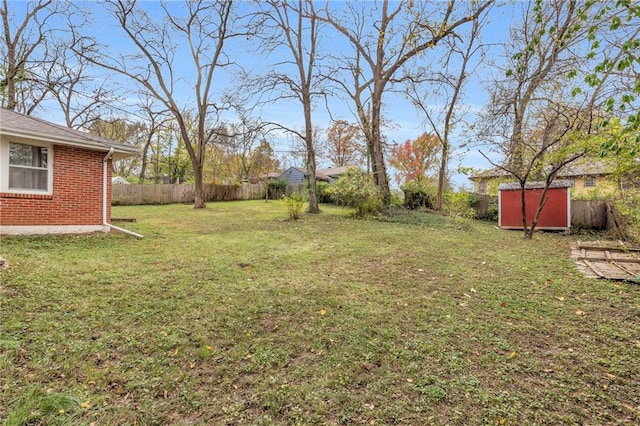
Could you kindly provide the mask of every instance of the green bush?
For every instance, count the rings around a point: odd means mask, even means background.
[[[370,176],[356,168],[349,168],[339,179],[331,184],[326,188],[326,192],[334,201],[338,205],[354,208],[356,217],[362,217],[379,213],[382,207],[382,201],[378,190]]]
[[[283,204],[286,206],[288,214],[290,220],[296,220],[300,219],[303,209],[305,201],[303,197],[299,193],[294,192],[288,197],[283,195],[282,198]]]
[[[288,183],[285,179],[278,178],[276,179],[269,179],[267,182],[267,186],[268,198],[273,199],[278,199],[285,195],[286,190]]]
[[[333,203],[333,199],[332,199],[330,194],[328,191],[330,184],[326,182],[318,182],[316,183],[318,202],[321,203]]]
[[[483,218],[483,219],[488,221],[497,222],[499,218],[499,206],[497,201],[493,202],[491,202],[488,206],[487,213]]]
[[[410,181],[401,187],[405,195],[404,205],[407,209],[414,210],[420,209],[422,208],[433,209],[433,201],[435,198],[436,190],[434,187],[422,182]]]
[[[475,211],[472,206],[478,201],[476,195],[472,193],[470,193],[463,189],[457,192],[451,192],[446,194],[445,199],[447,208],[450,214],[460,215],[467,218],[475,218]],[[474,213],[470,213],[472,209]]]
[[[394,207],[400,207],[404,206],[404,194],[400,191],[397,190],[392,192],[391,197],[391,206]]]
[[[628,194],[623,198],[616,201],[615,204],[616,210],[622,219],[625,226],[626,233],[629,238],[635,241],[640,241],[640,191],[634,194]]]

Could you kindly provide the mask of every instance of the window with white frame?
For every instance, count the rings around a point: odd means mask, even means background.
[[[21,193],[51,193],[52,167],[52,151],[50,146],[40,145],[36,145],[14,142],[7,142],[2,148],[2,169],[6,170],[1,178],[3,191]]]
[[[596,186],[596,182],[594,177],[585,177],[584,180],[584,187],[594,187]]]

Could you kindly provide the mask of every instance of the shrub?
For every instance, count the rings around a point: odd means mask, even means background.
[[[404,205],[407,209],[414,210],[425,208],[432,209],[436,191],[433,187],[423,182],[414,181],[410,181],[401,188],[405,194]]]
[[[628,194],[623,198],[616,201],[615,206],[625,225],[625,230],[628,237],[635,241],[640,241],[640,192],[633,194]]]
[[[354,208],[356,217],[362,217],[379,213],[382,206],[382,201],[378,190],[370,176],[356,168],[349,168],[338,180],[327,187],[326,191],[336,204],[343,206]]]
[[[296,220],[300,219],[301,215],[304,205],[305,199],[299,194],[295,192],[288,197],[283,195],[282,198],[283,204],[286,206],[288,214],[290,220]]]
[[[319,203],[333,203],[333,201],[328,191],[330,184],[326,182],[317,182],[316,184],[318,200]]]
[[[485,220],[491,221],[493,222],[497,222],[499,218],[499,206],[497,201],[493,202],[492,202],[488,204],[487,214],[482,218]]]
[[[394,207],[402,207],[404,204],[404,194],[400,191],[397,190],[392,192],[391,197],[391,206]]]
[[[447,193],[445,198],[447,207],[450,214],[457,214],[469,218],[475,218],[475,211],[472,206],[477,202],[477,197],[472,193],[470,193],[463,189],[457,192],[453,192]],[[473,209],[473,215],[471,212]]]
[[[285,179],[278,178],[276,179],[269,179],[267,182],[267,186],[268,198],[273,199],[278,199],[285,195],[286,190],[288,183]]]

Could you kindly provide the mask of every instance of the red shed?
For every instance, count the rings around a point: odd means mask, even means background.
[[[560,180],[552,182],[546,193],[547,200],[540,215],[536,228],[543,230],[569,230],[571,225],[571,202],[570,195],[571,181]],[[521,198],[521,188],[519,182],[499,185],[499,226],[504,229],[523,229]],[[544,187],[544,182],[532,182],[525,185],[525,193],[527,226],[530,226],[535,215]]]

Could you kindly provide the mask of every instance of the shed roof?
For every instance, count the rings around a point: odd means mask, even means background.
[[[571,181],[565,180],[558,180],[551,182],[549,188],[562,188],[571,187],[572,185]],[[501,183],[498,188],[499,191],[504,190],[520,190],[521,188],[520,183]],[[545,187],[545,182],[537,181],[535,182],[527,182],[525,185],[525,189],[541,189]]]
[[[0,135],[5,135],[40,140],[61,145],[66,145],[107,152],[112,148],[114,149],[114,158],[119,159],[139,154],[139,149],[129,145],[122,144],[81,131],[69,128],[59,125],[34,117],[25,115],[5,109],[0,109]]]
[[[602,161],[593,161],[583,160],[566,165],[557,173],[557,177],[562,178],[571,178],[583,176],[593,176],[608,175],[612,173],[611,167]],[[512,175],[500,167],[493,167],[493,168],[482,171],[470,177],[471,180],[486,178],[507,177]]]

